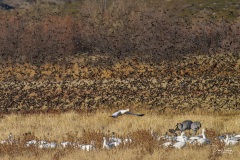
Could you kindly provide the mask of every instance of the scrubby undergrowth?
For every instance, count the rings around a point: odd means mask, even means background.
[[[56,62],[58,58],[62,58],[67,56],[85,52],[107,54],[116,57],[124,57],[136,54],[146,55],[151,55],[156,58],[164,59],[175,58],[181,55],[202,53],[207,54],[229,52],[234,53],[238,53],[239,47],[239,16],[239,1],[218,1],[214,3],[199,1],[190,2],[186,0],[181,1],[162,1],[157,3],[157,1],[148,2],[142,1],[108,1],[106,5],[92,1],[85,1],[60,4],[44,3],[34,3],[27,9],[19,9],[9,12],[1,12],[0,26],[0,42],[1,46],[0,50],[1,60],[3,62],[10,58],[15,61],[20,62],[29,62],[36,65],[40,65],[46,62]]]

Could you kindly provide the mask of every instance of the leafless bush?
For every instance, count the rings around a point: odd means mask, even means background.
[[[199,53],[236,52],[239,48],[239,24],[237,19],[230,21],[223,19],[207,19],[207,15],[203,15],[198,17],[189,17],[180,16],[181,10],[177,10],[175,14],[169,11],[162,6],[157,7],[149,6],[143,2],[139,3],[132,1],[128,2],[122,1],[109,4],[107,10],[103,10],[99,5],[91,1],[86,1],[79,8],[79,13],[75,14],[53,13],[49,14],[45,13],[41,14],[36,11],[23,14],[19,13],[1,13],[0,26],[0,52],[2,60],[7,60],[9,57],[18,61],[29,61],[33,63],[41,63],[45,61],[56,61],[60,57],[77,53],[87,52],[96,53],[106,53],[114,55],[131,55],[135,53],[159,55],[167,58],[172,56]],[[41,10],[41,8],[36,8],[36,10]]]

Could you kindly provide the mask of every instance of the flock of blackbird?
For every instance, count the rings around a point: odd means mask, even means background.
[[[54,70],[50,68],[26,66],[8,67],[0,69],[0,74],[2,79],[0,87],[0,108],[2,112],[20,112],[59,110],[65,111],[70,110],[87,110],[91,111],[99,108],[132,106],[158,110],[162,112],[171,111],[209,111],[238,110],[240,101],[239,94],[239,57],[231,55],[216,55],[211,57],[205,56],[197,56],[194,58],[182,60],[151,66],[149,65],[141,68],[141,65],[137,65],[136,58],[134,61],[130,59],[128,65],[123,65],[116,69],[114,66],[109,66],[110,77],[105,77],[106,72],[102,72],[106,67],[98,66],[97,71],[93,66],[89,65],[84,67],[80,66],[66,69],[68,73],[61,77],[56,76],[65,73],[59,68]],[[28,70],[34,71],[35,75],[27,74]],[[130,67],[133,62],[131,72],[126,72]],[[127,74],[126,77],[122,74]]]

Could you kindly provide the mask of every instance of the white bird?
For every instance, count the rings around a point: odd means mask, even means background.
[[[232,135],[230,138],[230,139],[240,141],[240,135]]]
[[[182,141],[183,138],[186,142],[188,139],[187,135],[186,137],[184,133],[183,137],[182,134],[179,136],[174,136],[173,139],[174,140],[179,142]]]
[[[61,142],[60,145],[62,148],[71,147],[72,145],[72,143],[70,142]]]
[[[206,138],[205,134],[205,130],[203,127],[202,132],[202,136],[204,137],[197,139],[197,142],[199,145],[210,144],[210,140]]]
[[[38,144],[44,144],[48,142],[44,140],[40,140],[39,142],[38,140]]]
[[[43,148],[47,148],[47,143],[41,143],[43,144],[39,144],[38,147],[38,148],[43,149]]]
[[[27,147],[34,146],[38,143],[37,142],[36,140],[30,140],[26,142],[26,145]]]
[[[181,134],[181,141],[178,142],[173,145],[174,148],[180,149],[186,146],[186,142],[184,138],[185,133],[183,131]]]
[[[91,141],[91,144],[83,145],[79,145],[79,148],[86,151],[94,150],[95,148],[95,142],[93,141]]]
[[[240,133],[239,135],[236,135],[233,137],[240,138]]]
[[[111,117],[115,118],[124,114],[129,114],[137,116],[144,116],[144,114],[136,114],[129,111],[129,109],[125,109],[127,110],[121,110],[117,111],[110,116]]]
[[[229,135],[226,135],[226,139],[224,141],[226,145],[235,145],[240,142],[236,140],[234,140],[229,138]]]
[[[172,146],[173,142],[172,144],[172,141],[168,142],[166,142],[160,145],[163,146],[165,148],[170,147],[168,146]]]
[[[111,142],[109,143],[106,138],[107,137],[103,137],[103,148],[110,149],[119,145],[121,144],[118,142]]]
[[[124,146],[125,145],[129,143],[132,143],[132,139],[130,138],[125,138],[123,141]]]
[[[54,142],[50,142],[47,144],[48,148],[57,148],[58,144]]]
[[[225,136],[221,135],[223,136],[219,136],[215,138],[215,140],[219,140],[220,142],[224,142],[225,138]]]
[[[202,138],[202,134],[198,136],[195,136],[189,137],[189,140],[197,140],[201,138]]]
[[[0,140],[0,144],[4,144],[2,145],[7,144],[10,142],[7,140],[2,140],[1,142]]]
[[[114,137],[110,138],[109,137],[109,142],[117,142],[122,143],[122,139],[118,138],[112,138]]]
[[[49,142],[42,140],[44,141],[39,141],[38,144],[39,142],[38,147],[38,148],[42,149],[47,148],[56,148],[57,147],[57,143],[53,142]]]
[[[198,142],[196,141],[200,139],[204,137],[201,135],[203,135],[205,131],[205,129],[202,129],[202,133],[200,135],[196,136],[188,137],[190,138],[186,141],[190,144],[195,144]]]
[[[118,138],[115,137],[115,132],[112,132],[112,137],[109,138],[109,143],[113,142],[117,142],[122,143],[122,139]]]
[[[114,144],[110,144],[109,141],[108,143],[106,137],[103,137],[103,148],[110,149],[114,147]]]
[[[122,143],[118,142],[112,142],[108,144],[111,145],[113,144],[115,148],[116,147],[118,146]]]
[[[160,139],[164,140],[168,140],[171,141],[176,139],[176,136],[169,136],[167,133],[166,131],[166,134],[162,136],[159,136],[159,139],[156,140],[162,140]]]

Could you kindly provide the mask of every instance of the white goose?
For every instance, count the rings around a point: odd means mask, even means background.
[[[202,136],[204,137],[197,139],[197,142],[199,145],[210,144],[210,140],[206,138],[205,134],[205,130],[203,127],[202,132]]]
[[[187,142],[190,144],[195,144],[198,142],[196,141],[204,137],[203,136],[203,135],[205,131],[205,129],[202,129],[202,133],[201,134],[197,136],[193,136],[188,139]]]
[[[26,142],[26,145],[27,147],[34,146],[37,144],[37,140],[30,140]]]
[[[91,141],[91,144],[83,145],[79,145],[79,148],[86,151],[95,150],[95,142],[93,141]]]
[[[186,140],[184,138],[185,133],[183,131],[181,134],[181,141],[178,142],[173,145],[174,148],[180,149],[186,146]]]
[[[236,135],[233,137],[240,138],[240,134]]]
[[[125,145],[129,143],[132,143],[132,139],[128,137],[127,139],[126,137],[123,141],[124,146]]]
[[[240,135],[232,135],[230,139],[231,139],[235,140],[240,141]]]
[[[109,138],[109,143],[113,142],[117,142],[122,143],[122,139],[118,138],[115,137],[115,132],[112,132],[112,137]]]
[[[238,140],[234,140],[229,138],[229,135],[226,135],[226,139],[224,141],[226,145],[236,145],[236,144],[240,142]]]
[[[124,114],[129,114],[137,116],[144,116],[144,114],[136,114],[129,111],[129,109],[125,109],[127,110],[120,110],[114,113],[109,117],[111,117],[115,118]]]
[[[179,142],[182,141],[183,138],[186,142],[188,139],[187,135],[186,137],[184,133],[184,135],[181,134],[180,136],[173,137],[173,140],[175,140]]]
[[[119,145],[121,144],[118,142],[111,142],[109,143],[106,138],[107,137],[103,137],[103,148],[110,149]]]
[[[164,148],[168,148],[166,147],[172,146],[173,142],[171,141],[167,142],[166,142],[160,145],[163,146]]]
[[[63,149],[64,148],[71,147],[72,146],[72,142],[61,142],[60,145]]]
[[[42,149],[47,148],[56,148],[57,147],[57,143],[54,142],[50,142],[42,141],[38,144],[38,148]]]

